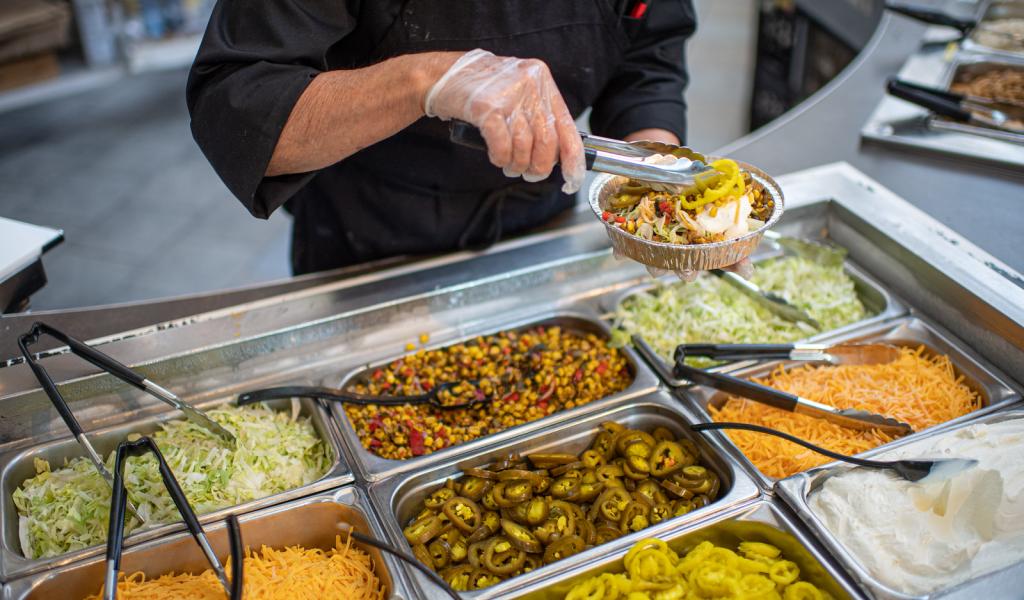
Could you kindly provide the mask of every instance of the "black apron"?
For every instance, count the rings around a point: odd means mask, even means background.
[[[448,138],[448,124],[437,119],[422,118],[401,132],[322,171],[287,204],[295,219],[292,249],[293,270],[298,275],[392,256],[484,248],[504,236],[537,227],[573,205],[574,197],[560,193],[562,178],[557,170],[549,179],[534,184],[506,177],[487,160],[487,154],[452,144]],[[444,0],[407,0],[372,55],[375,62],[399,55],[435,51],[485,49],[499,55],[541,59],[547,63],[574,118],[595,100],[621,60],[630,40],[609,0]]]

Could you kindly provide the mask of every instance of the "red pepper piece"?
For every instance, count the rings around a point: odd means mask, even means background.
[[[602,375],[609,369],[608,365],[606,361],[600,361],[596,369],[596,374]]]
[[[420,456],[425,453],[424,438],[423,433],[417,430],[413,429],[409,433],[409,445],[413,455],[416,456]]]
[[[626,221],[625,217],[619,216],[620,217],[616,217],[615,220],[618,223],[625,223]]]

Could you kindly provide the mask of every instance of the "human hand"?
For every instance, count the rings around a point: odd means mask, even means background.
[[[522,177],[527,181],[539,181],[548,177],[558,161],[564,178],[563,193],[572,194],[579,190],[584,180],[585,166],[582,142],[571,116],[546,64],[539,60],[496,56],[478,48],[463,55],[433,86],[426,95],[424,108],[427,116],[467,121],[479,128],[487,144],[489,160],[509,177]]]

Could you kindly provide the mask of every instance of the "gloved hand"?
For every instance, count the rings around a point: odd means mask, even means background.
[[[560,160],[564,180],[563,193],[572,194],[579,190],[584,180],[585,167],[583,146],[573,120],[545,63],[539,60],[500,57],[479,48],[465,54],[432,86],[425,98],[425,115],[445,120],[462,119],[479,128],[487,144],[489,160],[509,177],[522,177],[527,181],[539,181],[549,176],[556,162]]]

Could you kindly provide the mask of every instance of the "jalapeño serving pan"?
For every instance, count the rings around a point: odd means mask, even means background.
[[[757,487],[746,474],[724,455],[715,440],[688,431],[684,415],[678,410],[678,403],[666,392],[660,391],[575,420],[551,425],[542,430],[503,444],[463,455],[401,477],[394,477],[371,485],[370,492],[392,541],[402,549],[410,548],[402,533],[403,526],[421,510],[423,499],[449,479],[460,476],[463,469],[482,466],[513,452],[523,455],[540,452],[581,452],[589,447],[598,432],[601,422],[613,421],[628,427],[649,430],[662,426],[694,440],[700,449],[703,463],[718,473],[723,483],[719,498],[708,506],[623,537],[523,575],[482,590],[463,593],[463,597],[481,599],[506,597],[514,590],[543,578],[572,569],[586,561],[630,545],[640,539],[667,531],[682,524],[703,520],[712,515],[750,500],[758,495]],[[410,579],[426,589],[432,589],[419,572],[409,571]]]
[[[82,455],[80,447],[74,439],[66,438],[5,454],[0,457],[3,499],[0,503],[0,533],[0,569],[5,580],[102,554],[105,549],[101,546],[94,546],[48,558],[30,559],[23,555],[19,538],[19,516],[11,495],[26,479],[35,475],[34,459],[45,459],[55,468],[63,465],[65,461]],[[299,400],[299,415],[308,417],[333,458],[328,471],[317,481],[301,487],[199,516],[204,523],[222,519],[229,513],[239,514],[304,496],[350,482],[353,478],[330,418],[316,402],[309,400]],[[86,433],[100,454],[107,457],[128,434],[135,433],[148,434],[158,429],[158,424],[183,417],[175,411],[163,413],[155,417]],[[128,545],[185,529],[182,522],[147,527],[133,533],[125,539]],[[291,401],[282,400],[265,403],[275,410],[291,410]],[[223,399],[217,402],[200,404],[199,407],[207,410],[232,401]]]
[[[836,462],[832,465],[815,468],[779,481],[776,487],[778,495],[818,537],[826,547],[853,576],[858,583],[874,597],[887,600],[923,600],[935,598],[968,600],[981,597],[1000,598],[1020,597],[1020,583],[1024,581],[1024,562],[1019,562],[1003,569],[926,595],[910,595],[895,590],[875,578],[846,547],[844,543],[827,528],[810,506],[809,498],[830,477],[854,467]],[[1016,406],[987,414],[969,422],[963,422],[951,427],[930,431],[917,439],[923,439],[952,433],[962,428],[978,424],[991,424],[1024,417],[1024,407],[1019,402]],[[903,439],[865,453],[864,456],[874,456],[888,449],[906,445],[914,440]],[[1015,451],[1008,447],[1007,452]]]
[[[330,408],[354,460],[354,466],[367,481],[375,481],[398,473],[420,468],[424,465],[438,463],[537,430],[546,425],[575,419],[628,399],[654,390],[658,384],[657,379],[630,348],[621,348],[633,374],[633,381],[625,390],[578,407],[554,413],[542,419],[507,429],[499,433],[483,437],[422,456],[404,460],[385,459],[372,453],[363,447],[342,405],[332,402]],[[544,317],[536,317],[528,321],[499,326],[492,322],[476,333],[428,347],[432,349],[447,347],[483,335],[512,330],[522,330],[537,326],[558,326],[580,332],[597,334],[605,339],[609,337],[609,328],[597,319],[580,313],[561,312]],[[344,387],[371,373],[375,369],[409,353],[405,353],[372,363],[348,374],[339,383],[337,379],[329,379],[326,384],[335,387]]]
[[[862,598],[862,594],[846,580],[844,575],[814,543],[812,538],[802,530],[799,524],[771,500],[764,499],[727,511],[718,513],[703,521],[687,523],[646,537],[656,537],[666,542],[675,552],[683,552],[706,540],[735,549],[740,541],[754,541],[772,544],[779,548],[785,557],[799,566],[802,579],[809,582],[830,593],[835,599]],[[629,547],[625,547],[610,551],[570,571],[528,584],[510,596],[519,600],[562,600],[575,584],[606,572],[623,572],[622,561]]]
[[[948,422],[923,431],[933,431],[971,420],[1015,402],[1020,396],[1007,384],[1008,378],[952,336],[916,317],[909,317],[877,325],[834,340],[838,342],[883,342],[909,347],[924,346],[927,354],[945,354],[949,357],[958,375],[962,376],[964,383],[981,396],[983,408]],[[700,386],[694,386],[678,391],[693,419],[705,422],[712,420],[706,408],[710,405],[720,406],[730,395]],[[745,466],[764,490],[771,491],[777,479],[764,474],[753,465],[723,432],[716,432],[724,446],[728,448],[734,457]],[[767,376],[777,365],[786,361],[769,361],[737,371],[732,374],[746,378]],[[921,431],[901,439],[920,439]],[[889,443],[880,447],[887,448]]]
[[[802,341],[814,342],[826,340],[845,335],[862,328],[868,327],[907,314],[907,308],[903,303],[863,270],[847,259],[844,263],[844,270],[854,283],[856,293],[868,314],[862,319],[838,328],[821,332]],[[600,299],[601,306],[614,323],[614,313],[627,298],[653,289],[656,284],[650,281],[608,294]],[[753,364],[745,361],[728,363],[710,369],[716,371],[731,371]],[[759,252],[755,257],[755,267],[761,261],[784,256],[781,252]],[[658,278],[662,284],[670,284],[678,280],[674,276]]]
[[[380,539],[382,535],[380,524],[374,516],[365,493],[354,486],[346,486],[336,490],[250,513],[239,518],[243,544],[247,548],[257,549],[264,545],[276,548],[295,545],[325,549],[334,548],[336,537],[349,529]],[[30,600],[60,598],[75,600],[100,591],[103,585],[106,561],[102,555],[79,562],[55,568],[43,573],[15,580],[8,585],[5,600]],[[124,551],[121,570],[126,573],[142,571],[150,578],[171,572],[199,573],[210,567],[189,533],[178,534],[146,542]],[[376,574],[386,588],[389,598],[407,600],[411,598],[407,583],[394,558],[371,547],[353,543],[372,557]],[[220,521],[205,528],[214,551],[223,562],[229,554],[225,523]]]

